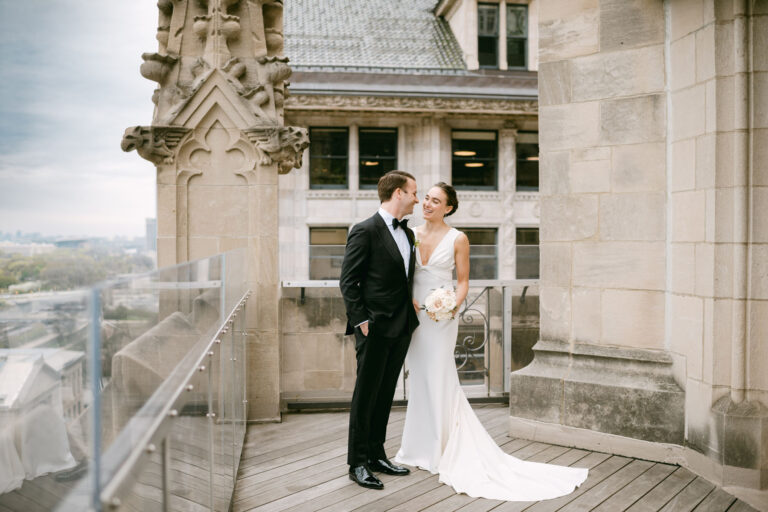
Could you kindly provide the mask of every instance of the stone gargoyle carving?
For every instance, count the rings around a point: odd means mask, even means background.
[[[309,145],[308,129],[296,127],[282,127],[272,126],[270,127],[254,127],[244,130],[249,139],[257,150],[262,165],[268,165],[277,162],[279,174],[288,174],[292,168],[301,168],[303,152]]]
[[[135,149],[141,157],[157,165],[161,163],[169,164],[173,163],[174,157],[173,148],[177,146],[181,138],[191,129],[177,126],[134,126],[126,129],[121,144],[122,151],[129,152]]]

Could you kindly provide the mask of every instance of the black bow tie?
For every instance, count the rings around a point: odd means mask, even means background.
[[[407,227],[408,219],[397,220],[399,219],[393,217],[392,221],[393,229],[398,229],[396,228],[400,227],[404,229]]]

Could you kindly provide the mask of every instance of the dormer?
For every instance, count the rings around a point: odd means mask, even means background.
[[[465,61],[469,70],[487,69],[533,71],[538,70],[538,29],[538,0],[439,0],[434,10],[436,15],[444,18],[450,26],[463,52]]]

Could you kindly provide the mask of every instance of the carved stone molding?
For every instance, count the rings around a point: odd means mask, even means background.
[[[527,193],[523,192],[524,193],[516,192],[514,196],[515,201],[539,201],[540,197],[538,193],[530,192]]]
[[[538,102],[534,100],[494,100],[459,98],[399,97],[387,97],[332,95],[310,95],[298,94],[294,92],[291,96],[285,99],[285,111],[304,111],[311,110],[330,111],[334,110],[345,111],[380,111],[403,112],[440,112],[503,115],[517,114],[528,115],[536,115],[538,111]]]
[[[344,189],[340,190],[311,190],[306,193],[306,199],[313,199],[330,200],[339,199],[360,199],[364,200],[371,199],[378,199],[378,194],[376,190],[355,190]]]
[[[303,151],[309,146],[308,130],[304,128],[288,126],[289,127],[270,126],[272,127],[252,127],[243,131],[256,148],[262,165],[278,164],[278,173],[287,174],[293,168],[301,168]]]
[[[136,150],[141,157],[157,165],[162,163],[171,164],[174,160],[174,149],[179,142],[191,129],[175,126],[134,126],[126,129],[121,144],[122,150],[126,152]]]
[[[464,200],[481,201],[497,201],[502,200],[501,193],[496,191],[480,192],[462,191],[458,191],[457,194],[460,201]]]

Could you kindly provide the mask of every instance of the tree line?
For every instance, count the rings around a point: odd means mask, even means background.
[[[31,256],[26,256],[15,253],[11,254],[0,252],[0,290],[6,291],[11,285],[40,280],[40,290],[68,290],[92,285],[100,281],[124,274],[148,272],[154,268],[154,261],[147,256],[138,254],[116,253],[101,249],[67,249],[61,248],[49,253]]]

